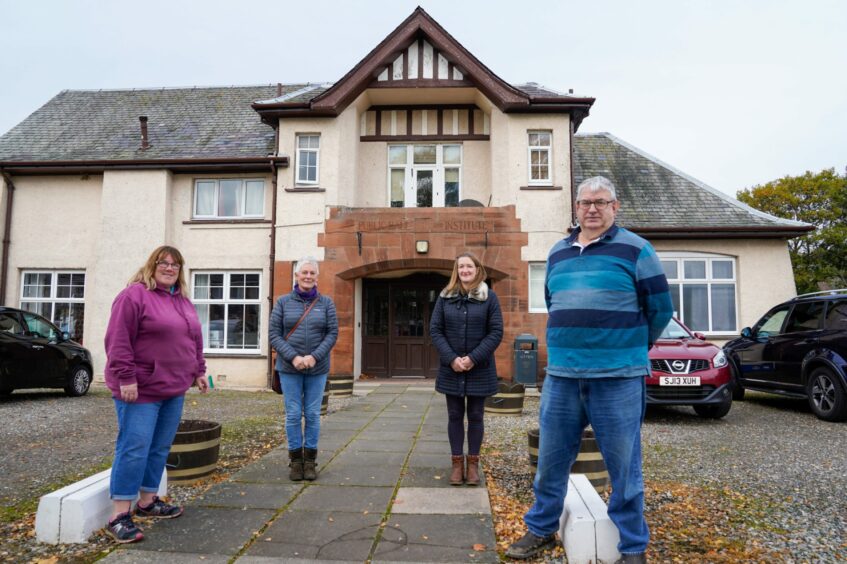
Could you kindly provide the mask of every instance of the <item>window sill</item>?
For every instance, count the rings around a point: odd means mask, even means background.
[[[201,224],[270,224],[272,221],[262,218],[236,219],[230,219],[216,218],[214,219],[198,219],[186,220],[182,222],[184,225]]]
[[[520,186],[519,189],[522,190],[530,190],[528,191],[537,190],[559,190],[557,191],[563,190],[563,186],[543,185],[531,185],[527,186]]]
[[[213,358],[217,359],[221,358],[236,359],[266,359],[268,356],[260,353],[252,354],[244,354],[224,352],[204,352],[204,358]]]
[[[316,186],[301,186],[303,187],[285,188],[284,190],[285,192],[294,193],[302,192],[309,193],[325,192],[327,190]]]

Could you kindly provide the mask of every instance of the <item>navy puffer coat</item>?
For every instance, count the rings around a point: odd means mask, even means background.
[[[436,391],[446,394],[460,396],[490,396],[497,393],[497,374],[494,353],[503,338],[503,324],[500,306],[496,295],[484,282],[469,295],[459,294],[447,295],[443,292],[437,301],[431,319],[430,332],[433,343],[439,351],[440,365],[436,381]],[[453,359],[469,355],[475,366],[468,372],[454,372],[451,366]]]

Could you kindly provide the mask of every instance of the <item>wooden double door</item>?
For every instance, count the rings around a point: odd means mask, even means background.
[[[438,352],[432,344],[429,330],[431,315],[440,292],[448,282],[448,277],[435,273],[420,273],[397,279],[363,279],[362,371],[370,376],[400,378],[435,378],[439,365]]]

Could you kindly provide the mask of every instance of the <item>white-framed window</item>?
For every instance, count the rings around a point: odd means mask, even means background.
[[[260,349],[261,289],[261,273],[256,271],[225,272],[219,271],[194,271],[192,275],[192,295],[194,304],[201,322],[205,352],[248,353],[255,353]]]
[[[68,332],[72,340],[82,343],[84,321],[85,271],[57,270],[22,271],[20,308],[41,315],[54,323],[62,331]]]
[[[737,333],[737,267],[735,257],[692,252],[684,253],[658,252],[659,257],[669,284],[675,315],[692,330],[710,334]]]
[[[319,168],[320,134],[297,134],[296,139],[297,152],[296,155],[296,184],[305,185],[317,185],[319,181]]]
[[[461,199],[462,185],[462,144],[418,144],[414,145],[388,145],[388,198],[390,207],[457,207]]]
[[[265,192],[263,179],[199,179],[195,181],[193,218],[204,219],[227,218],[249,218],[264,217]]]
[[[551,165],[552,161],[552,132],[548,131],[528,131],[528,138],[529,185],[550,185],[552,181]]]
[[[529,312],[546,313],[547,311],[545,296],[546,262],[529,262],[529,295],[528,299],[529,305]]]

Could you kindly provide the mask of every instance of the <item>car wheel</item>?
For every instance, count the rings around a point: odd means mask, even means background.
[[[734,362],[730,362],[731,369],[732,373],[732,381],[733,385],[732,390],[732,401],[743,401],[745,396],[745,390],[738,380],[738,376],[739,370],[737,366]]]
[[[807,384],[808,401],[812,410],[818,418],[828,421],[842,421],[847,420],[847,395],[837,377],[829,368],[817,368],[812,373]]]
[[[14,391],[14,387],[7,386],[0,384],[0,396],[4,396],[9,395]]]
[[[91,382],[91,372],[86,366],[78,365],[69,372],[67,383],[65,389],[65,393],[69,396],[76,397],[84,395],[88,392]]]
[[[694,405],[693,408],[697,415],[703,418],[712,419],[720,419],[727,415],[731,409],[732,405],[732,401],[731,399],[718,404],[702,404]]]

